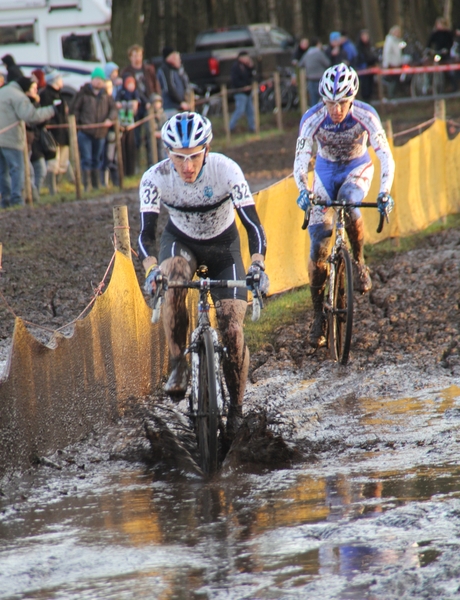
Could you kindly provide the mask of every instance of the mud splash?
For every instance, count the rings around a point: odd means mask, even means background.
[[[241,432],[241,445],[232,450],[218,477],[208,482],[186,464],[166,464],[167,452],[152,463],[151,446],[143,432],[139,409],[130,413],[116,426],[42,462],[32,472],[3,483],[0,501],[0,598],[162,598],[303,598],[310,597],[388,600],[407,598],[456,598],[459,590],[460,470],[458,463],[458,426],[460,419],[460,380],[447,375],[442,366],[423,371],[407,363],[366,372],[338,367],[326,361],[312,378],[309,369],[272,371],[272,378],[249,385],[246,397],[247,417]],[[289,452],[275,471],[260,459],[270,446],[278,459],[282,448]],[[178,409],[166,404],[161,408],[170,428]],[[259,433],[273,444],[258,449]],[[184,422],[178,419],[175,430],[184,430]],[[154,408],[146,402],[145,415]]]

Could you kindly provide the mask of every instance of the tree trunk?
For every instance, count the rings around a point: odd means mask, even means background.
[[[388,0],[386,12],[385,35],[389,30],[393,25],[402,25],[401,6],[401,0]]]
[[[303,17],[302,4],[302,0],[293,0],[292,20],[293,24],[292,31],[291,33],[296,37],[300,39],[300,38],[304,37],[303,26]]]
[[[276,0],[268,0],[269,18],[270,23],[273,25],[277,25],[278,23],[277,19],[276,6]]]
[[[422,44],[426,44],[427,35],[427,31],[432,28],[432,23],[427,24],[426,12],[424,9],[424,2],[421,0],[410,0],[411,30],[414,34],[416,39],[419,40]]]
[[[370,38],[373,44],[382,41],[385,37],[380,13],[378,4],[378,0],[361,0],[362,10],[362,15],[364,26],[369,30]]]
[[[141,17],[143,10],[143,0],[113,0],[112,5],[112,11],[111,26],[114,54],[113,60],[121,66],[127,64],[127,50],[130,45],[143,42],[143,27],[141,21]]]
[[[160,42],[160,24],[158,0],[144,0],[144,50],[145,58],[149,59],[160,54],[161,49]]]
[[[450,28],[452,25],[452,0],[444,0],[443,15],[444,17],[447,21]]]
[[[216,26],[216,4],[215,0],[206,0],[206,6],[207,22],[209,27],[211,28],[215,28]]]

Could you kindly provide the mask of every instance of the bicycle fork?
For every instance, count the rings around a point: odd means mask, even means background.
[[[193,401],[193,412],[197,411],[197,401],[199,390],[200,347],[203,343],[202,333],[203,329],[195,329],[192,334],[191,339],[191,345],[185,352],[191,354],[191,393]],[[214,350],[214,376],[217,382],[217,402],[219,413],[222,414],[223,408],[223,398],[221,382],[220,368],[221,354],[223,351],[218,339],[217,333],[213,328],[209,328],[212,338]]]
[[[338,219],[336,226],[336,239],[330,255],[328,259],[329,265],[329,286],[327,299],[325,303],[326,312],[330,313],[333,310],[336,280],[335,274],[336,272],[338,251],[342,245],[343,241],[344,224],[341,219]]]

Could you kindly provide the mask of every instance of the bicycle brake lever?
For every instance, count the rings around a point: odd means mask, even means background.
[[[389,223],[389,219],[388,215],[384,215],[380,213],[380,217],[378,226],[376,231],[378,232],[376,233],[380,233],[382,232],[385,220]]]
[[[307,228],[309,223],[311,211],[311,207],[308,207],[305,211],[304,220],[302,226],[302,230],[308,229]]]
[[[164,298],[164,292],[167,288],[167,280],[164,276],[157,282],[157,286],[153,298],[153,304],[152,317],[151,319],[152,323],[158,323],[160,319],[161,310],[161,306],[163,302]]]

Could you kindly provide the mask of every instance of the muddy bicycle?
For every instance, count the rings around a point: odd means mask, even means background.
[[[326,282],[326,290],[323,308],[326,326],[326,339],[331,358],[344,365],[348,363],[351,342],[353,323],[353,265],[345,233],[345,224],[348,208],[378,208],[377,203],[363,202],[358,205],[340,200],[326,202],[312,197],[311,202],[313,206],[334,207],[337,213],[335,225],[335,239],[328,258],[329,272]],[[310,209],[307,209],[302,229],[306,229],[309,221]],[[381,213],[377,233],[382,231],[385,218]]]
[[[226,398],[223,384],[222,357],[226,351],[219,340],[218,332],[211,326],[209,314],[210,308],[209,297],[212,289],[221,288],[248,288],[253,294],[252,313],[252,321],[258,321],[262,306],[262,294],[259,288],[260,274],[256,273],[247,276],[245,280],[212,280],[207,277],[207,266],[200,266],[197,270],[198,280],[170,281],[164,275],[157,282],[157,287],[153,299],[152,322],[159,322],[161,306],[166,290],[171,288],[195,289],[199,291],[197,326],[190,335],[190,346],[186,350],[186,354],[191,354],[191,392],[189,398],[189,415],[194,426],[196,436],[201,470],[209,476],[217,472],[219,461],[219,448],[224,429],[222,419],[226,411]]]

